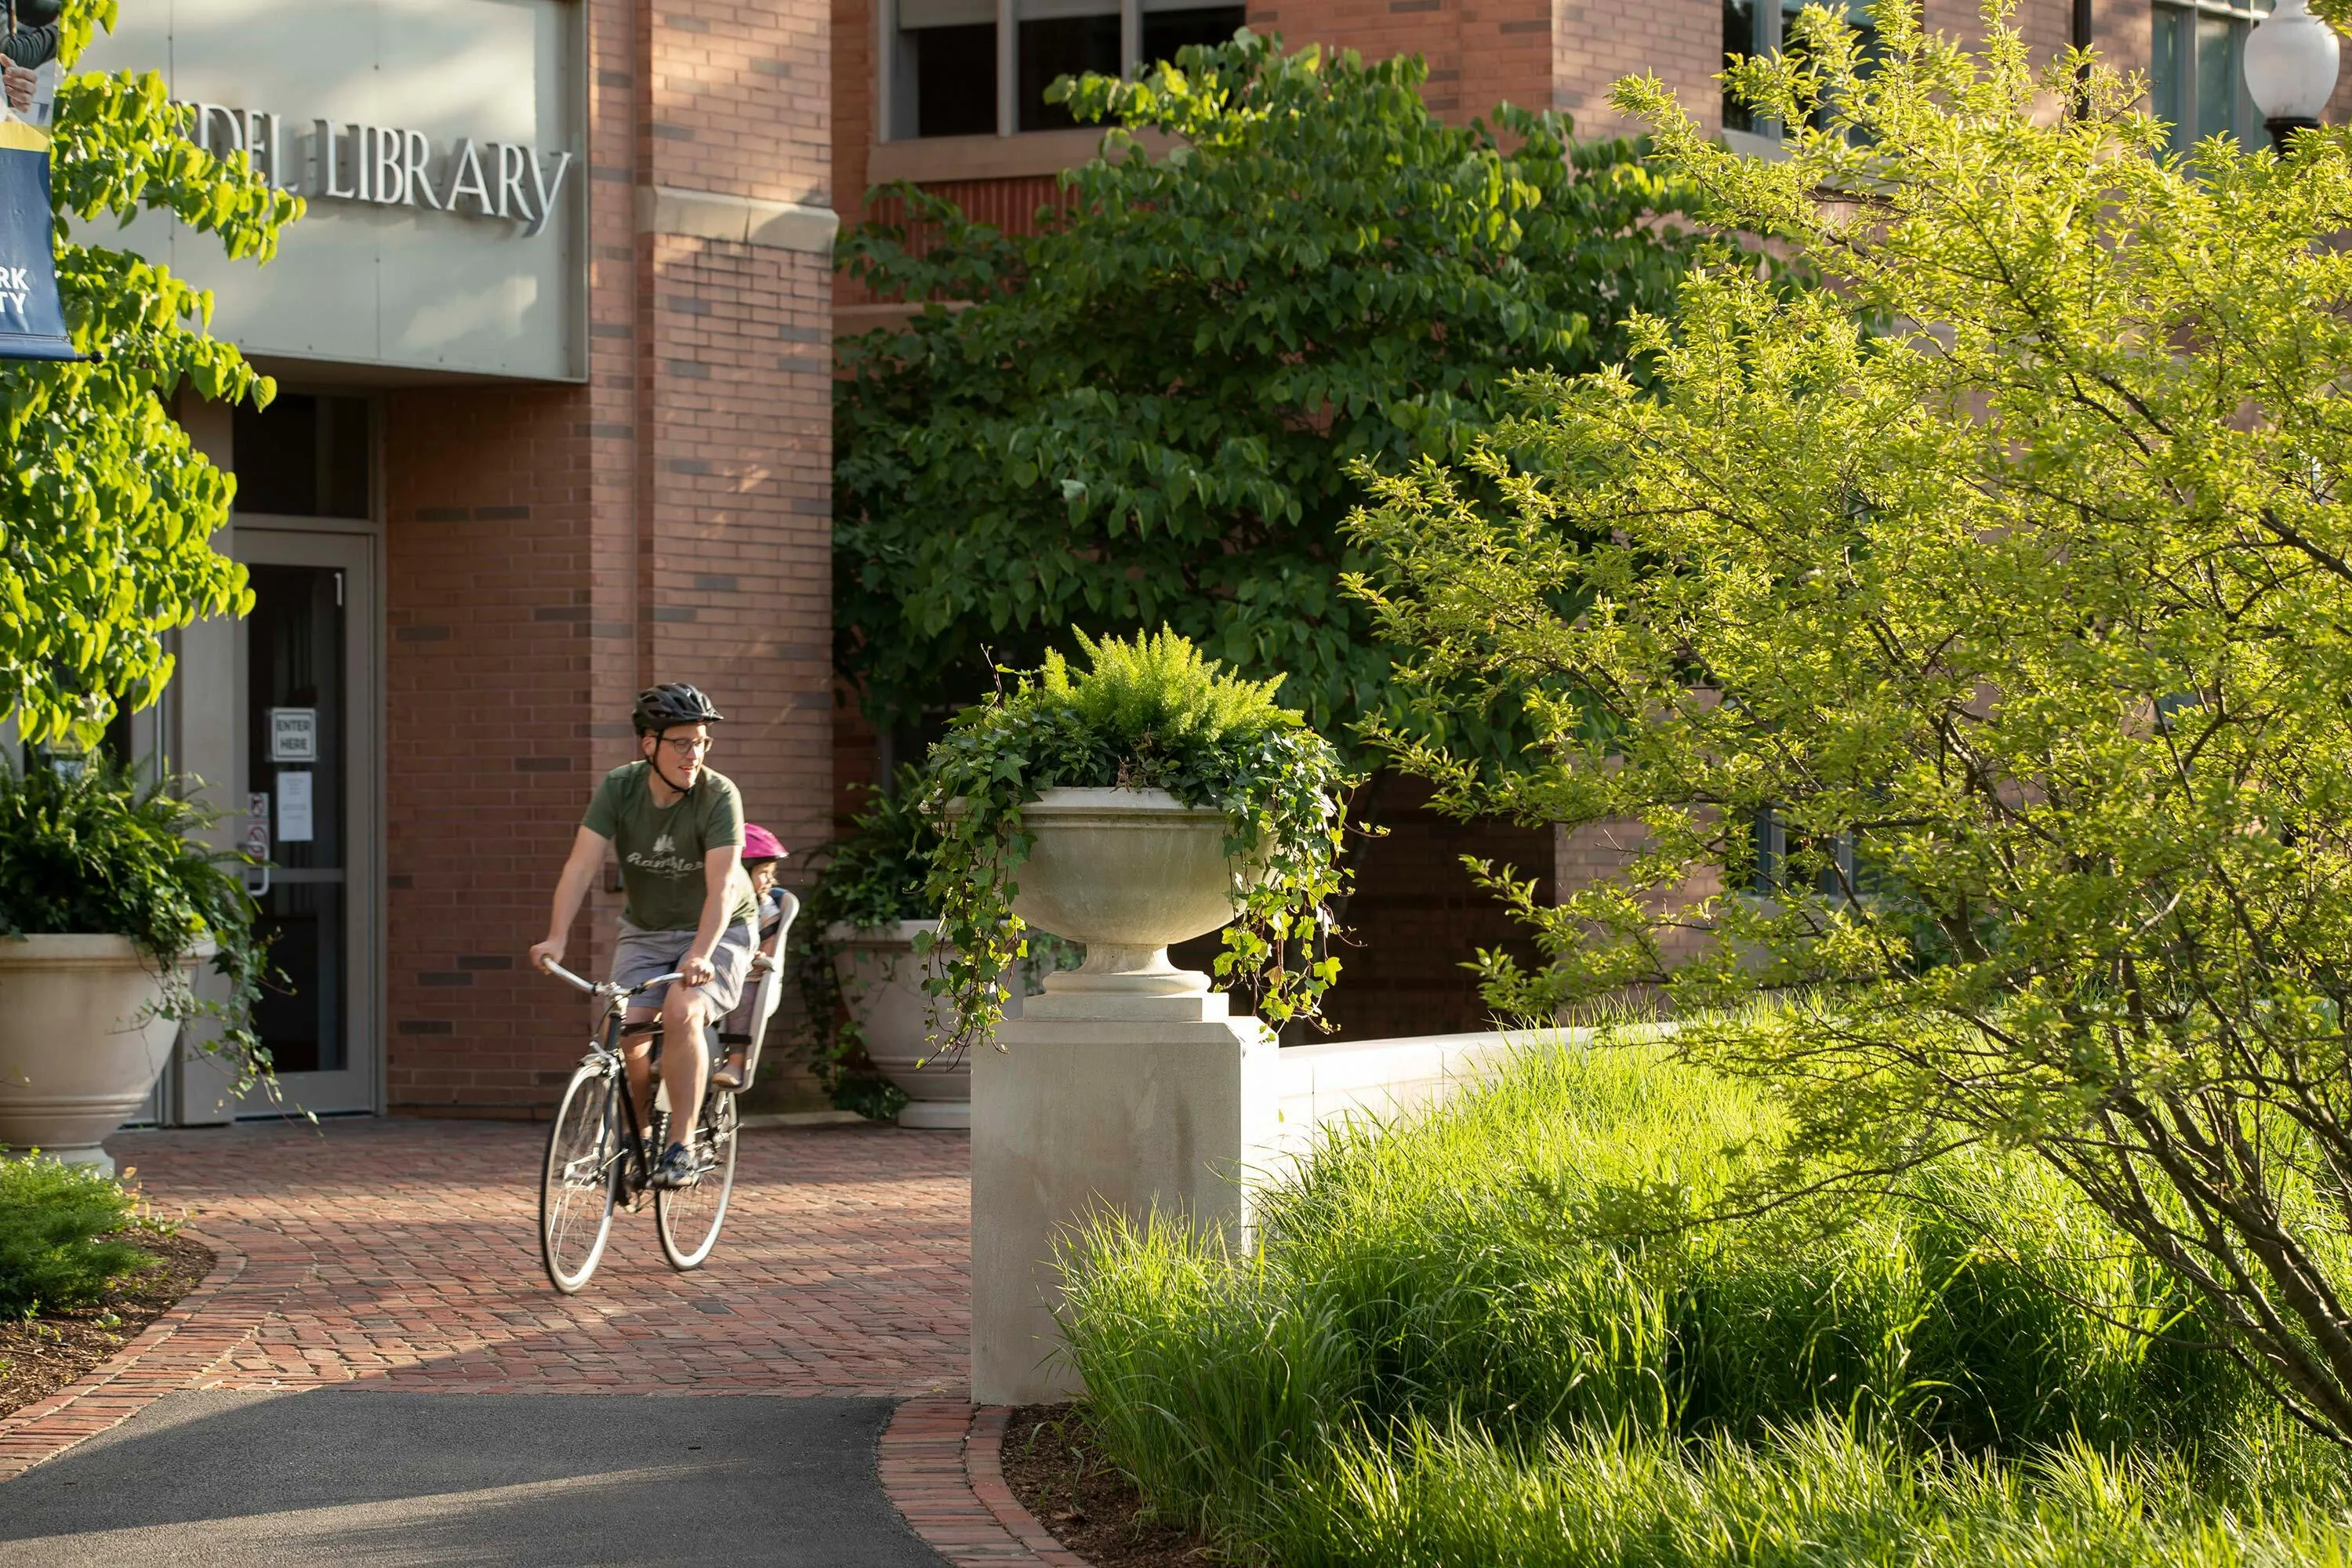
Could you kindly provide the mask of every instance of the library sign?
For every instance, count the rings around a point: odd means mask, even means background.
[[[314,200],[428,209],[476,220],[499,220],[520,226],[515,232],[524,238],[541,234],[554,209],[575,156],[566,150],[545,154],[534,146],[460,137],[438,142],[417,130],[323,120],[288,121],[276,113],[202,101],[186,106],[194,111],[194,140],[222,160],[242,159],[274,187]]]

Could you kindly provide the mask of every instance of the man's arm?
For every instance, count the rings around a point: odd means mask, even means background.
[[[741,858],[740,844],[711,848],[705,855],[706,898],[693,949],[679,967],[687,984],[698,985],[707,983],[716,972],[710,959],[726,927],[734,899],[734,879]]]
[[[535,969],[551,962],[561,963],[564,953],[569,931],[610,844],[609,839],[584,826],[578,828],[573,844],[555,888],[547,937],[530,949],[530,961]]]
[[[21,26],[0,41],[0,52],[10,63],[28,70],[36,69],[56,57],[59,39],[59,26],[54,22],[39,27]]]

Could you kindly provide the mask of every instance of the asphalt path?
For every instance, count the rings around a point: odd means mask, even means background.
[[[895,1403],[886,1398],[414,1394],[343,1389],[280,1393],[185,1392],[163,1396],[123,1424],[0,1486],[0,1565],[119,1565],[503,1563],[567,1565],[756,1562],[801,1568],[940,1568],[942,1560],[911,1533],[879,1489],[874,1451]]]

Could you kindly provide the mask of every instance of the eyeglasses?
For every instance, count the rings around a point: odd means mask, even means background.
[[[680,738],[660,737],[660,745],[680,754],[708,753],[715,745],[715,739],[709,736]]]

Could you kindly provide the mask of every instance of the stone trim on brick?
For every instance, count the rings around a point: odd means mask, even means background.
[[[637,232],[725,240],[754,247],[830,255],[840,219],[831,208],[790,202],[771,201],[660,185],[641,185],[635,188]]]

